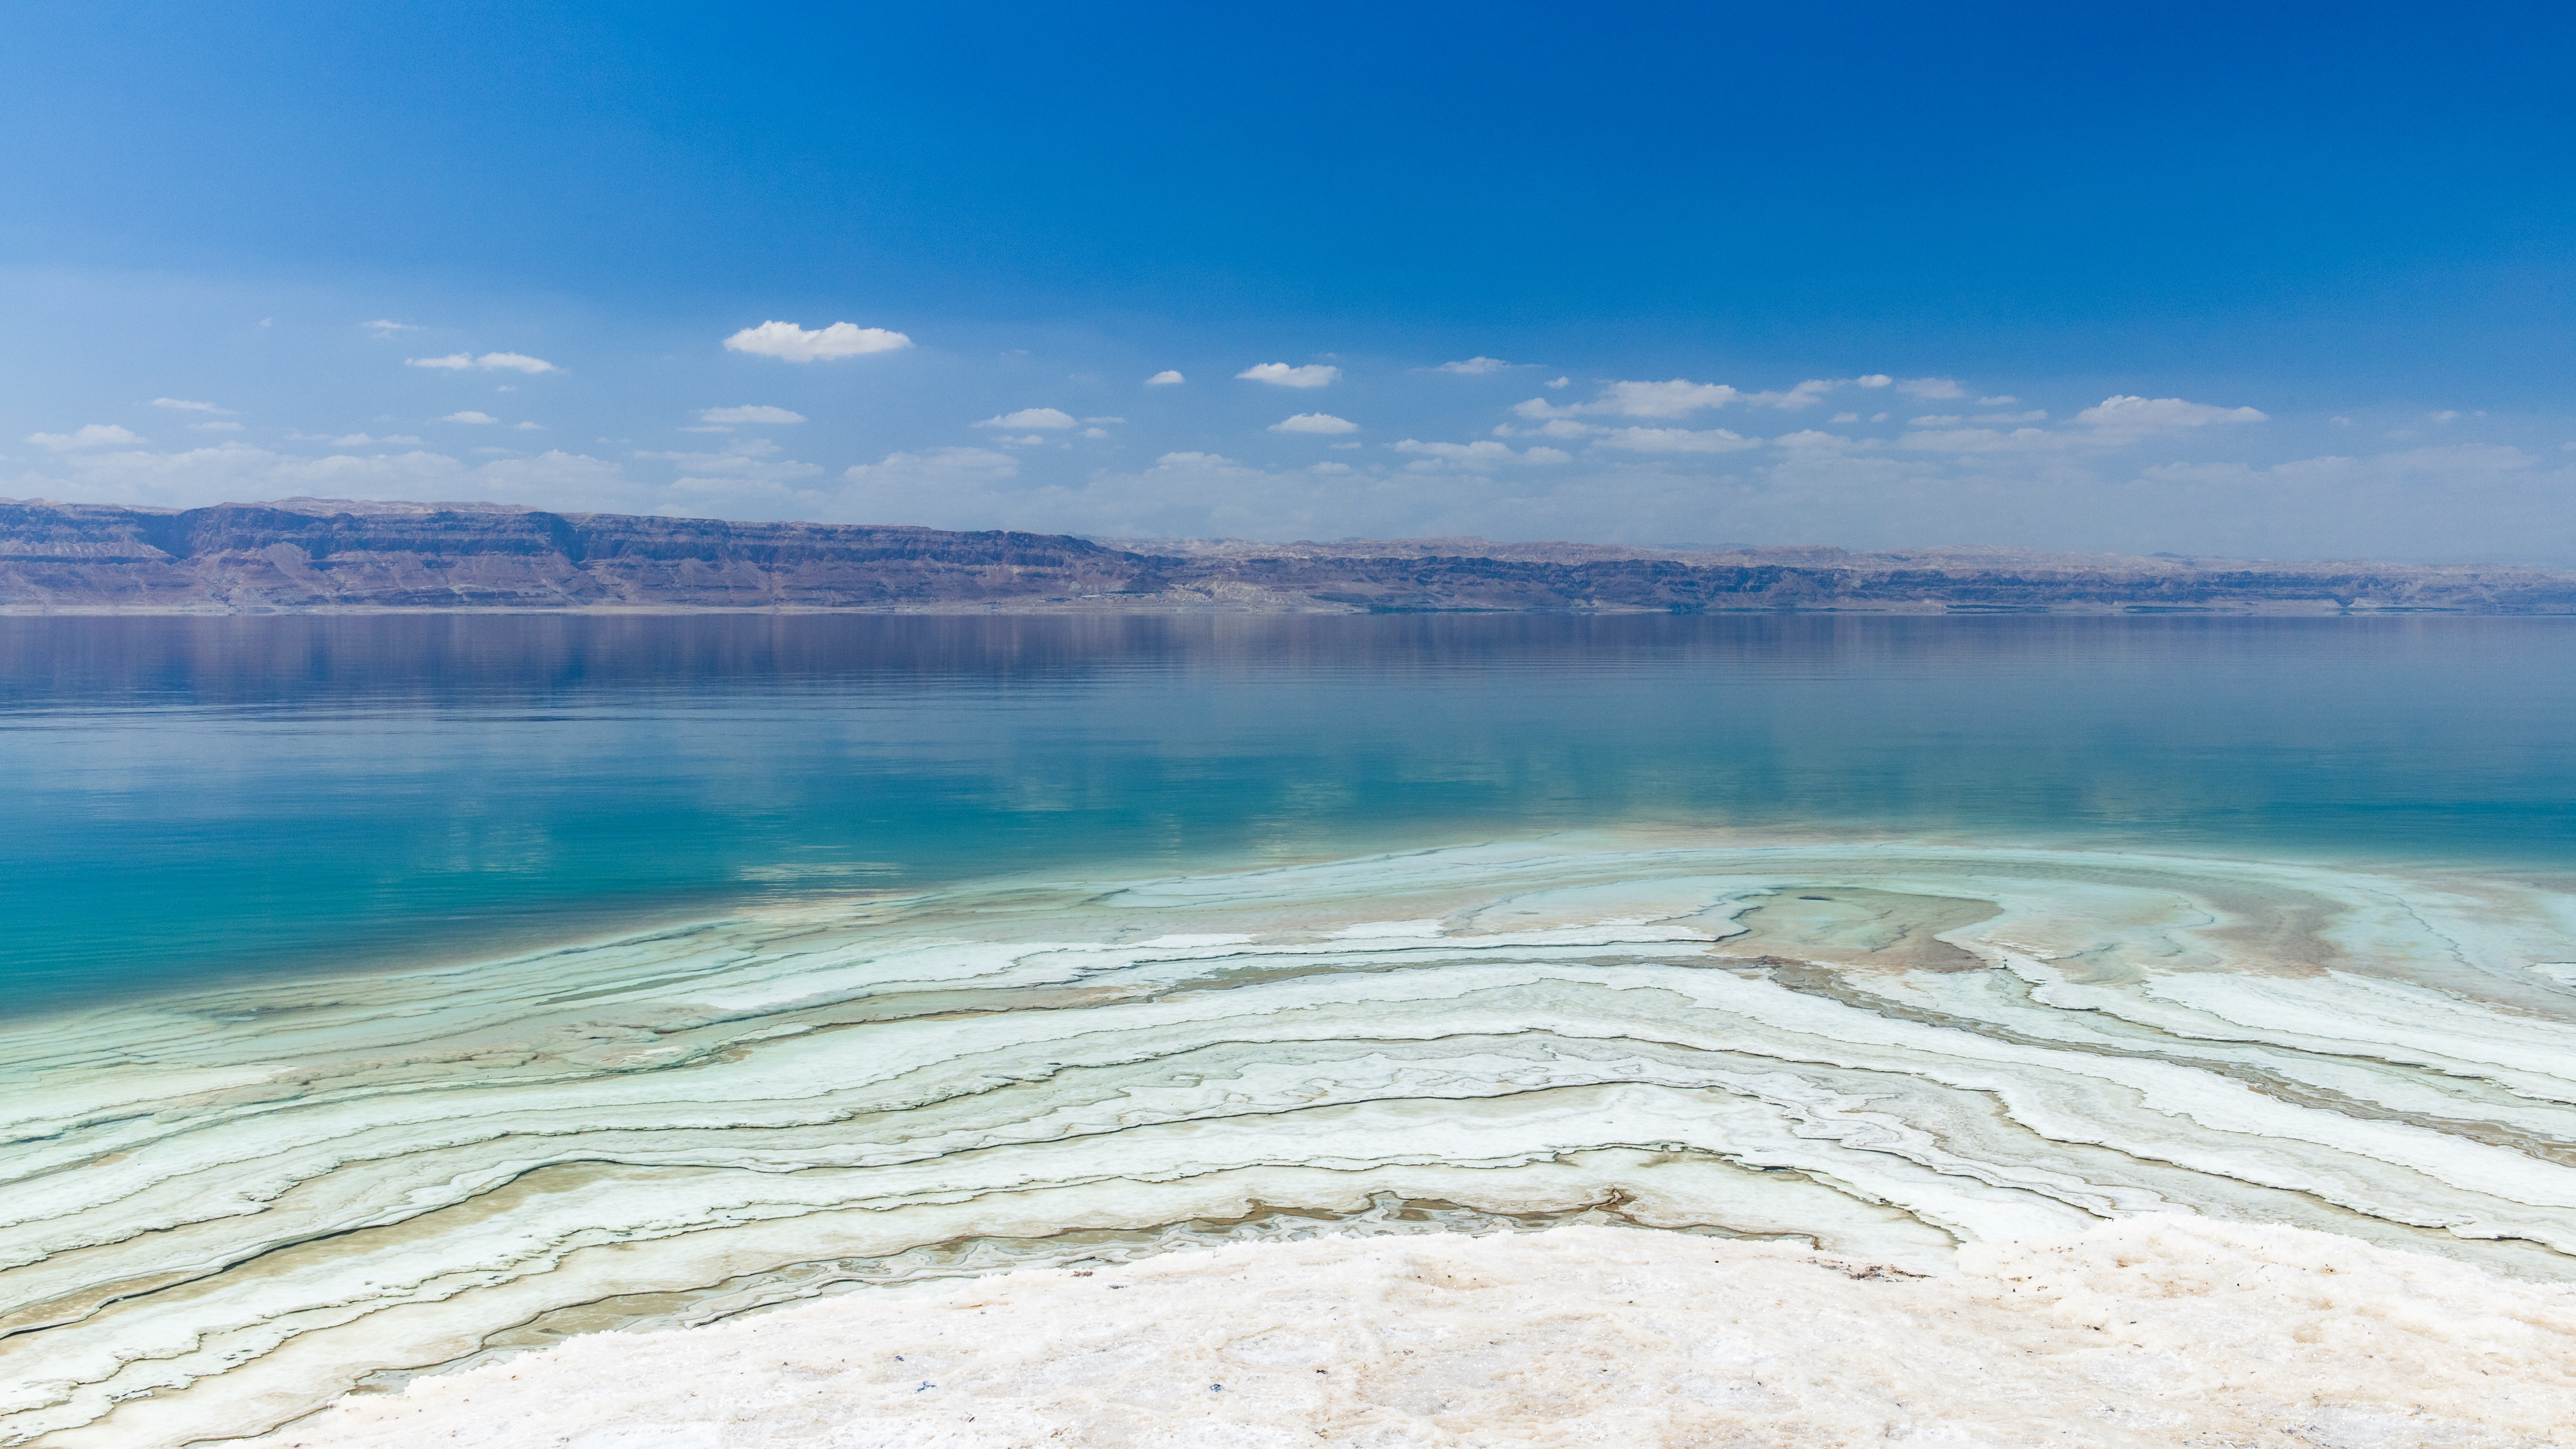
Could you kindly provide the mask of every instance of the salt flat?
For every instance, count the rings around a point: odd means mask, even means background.
[[[1965,1250],[1957,1273],[1926,1278],[1786,1247],[1589,1226],[1516,1236],[1323,1239],[1179,1253],[1101,1271],[1022,1271],[919,1294],[861,1294],[711,1329],[579,1338],[547,1353],[417,1382],[401,1394],[351,1400],[257,1442],[266,1449],[401,1449],[429,1443],[507,1449],[859,1449],[863,1446],[1234,1445],[1818,1446],[1855,1444],[2501,1446],[2563,1445],[2576,1422],[2576,1288],[2515,1283],[2460,1264],[2299,1230],[2150,1215],[2067,1237]]]
[[[2569,898],[2533,884],[2127,852],[1716,839],[1637,830],[1128,881],[1022,879],[905,895],[822,898],[492,962],[241,984],[23,1024],[2,1039],[10,1181],[0,1200],[0,1323],[14,1334],[3,1422],[18,1442],[131,1449],[267,1431],[338,1396],[524,1355],[591,1332],[715,1325],[815,1297],[861,1300],[1021,1267],[1107,1270],[1207,1244],[1611,1222],[1669,1231],[1560,1240],[1839,1287],[1802,1252],[1948,1281],[1959,1251],[2180,1214],[2333,1232],[2333,1254],[2374,1242],[2543,1283],[2576,1267],[2576,1031],[2565,1010]],[[1490,1274],[1580,1296],[1609,1268],[1547,1276],[1531,1261]],[[2295,1338],[2314,1302],[2245,1290]],[[1297,1248],[1279,1271],[1335,1254],[1453,1252],[1453,1247]],[[1462,1258],[1561,1250],[1478,1236]],[[1937,1364],[1929,1338],[1898,1355]]]

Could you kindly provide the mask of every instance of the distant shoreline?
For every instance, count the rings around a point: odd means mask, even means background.
[[[1977,546],[1863,554],[1824,546],[1671,550],[1458,538],[1275,543],[1235,540],[1106,540],[1017,532],[557,513],[508,505],[298,499],[183,510],[0,500],[0,615],[183,615],[436,613],[795,613],[1104,615],[1457,613],[1606,614],[2576,615],[2576,572],[2521,566],[2074,555]]]

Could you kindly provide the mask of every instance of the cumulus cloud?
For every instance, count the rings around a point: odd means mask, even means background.
[[[1554,389],[1560,389],[1569,385],[1571,380],[1569,376],[1560,376],[1545,383],[1544,386]]]
[[[1831,380],[1811,379],[1786,390],[1757,392],[1743,395],[1743,401],[1751,406],[1761,406],[1782,409],[1797,409],[1815,404],[1841,384]]]
[[[1535,398],[1516,405],[1515,412],[1526,418],[1547,418],[1602,414],[1649,418],[1678,418],[1706,409],[1735,405],[1792,410],[1813,406],[1844,383],[1826,379],[1809,379],[1787,389],[1746,392],[1728,385],[1673,379],[1662,381],[1619,380],[1606,384],[1598,396],[1588,403],[1561,405]]]
[[[1315,364],[1297,366],[1275,362],[1255,365],[1235,375],[1237,379],[1258,381],[1274,385],[1298,388],[1312,388],[1326,386],[1342,376],[1338,366]]]
[[[1741,451],[1762,446],[1763,439],[1746,437],[1725,429],[1694,430],[1674,428],[1631,427],[1601,430],[1597,442],[1602,446],[1643,453],[1721,453]]]
[[[782,450],[769,439],[747,439],[731,444],[721,453],[678,451],[637,451],[635,458],[668,461],[677,465],[684,483],[692,480],[721,479],[780,482],[816,476],[824,471],[820,466],[777,456]]]
[[[1068,429],[1078,426],[1078,419],[1052,406],[1025,409],[976,422],[973,426],[983,428],[1029,429]]]
[[[27,441],[52,451],[59,452],[106,446],[139,444],[146,440],[121,426],[110,424],[87,424],[69,433],[35,433],[28,435]]]
[[[729,350],[799,363],[836,359],[909,348],[914,344],[906,334],[874,327],[863,328],[847,321],[837,322],[819,330],[807,330],[792,322],[772,320],[738,331],[725,339],[722,346]]]
[[[1853,379],[1855,385],[1865,388],[1884,388],[1890,386],[1895,380],[1888,374],[1868,374]]]
[[[1899,447],[1921,451],[1959,454],[2063,451],[2069,447],[2112,441],[2104,436],[2049,431],[2024,426],[2007,432],[1991,428],[1932,428],[1904,433],[1898,440]]]
[[[463,410],[458,412],[440,417],[436,421],[474,425],[489,425],[496,424],[501,420],[487,413],[476,410]]]
[[[1145,386],[1161,386],[1182,384],[1186,380],[1183,374],[1177,370],[1167,369],[1156,373],[1145,380]]]
[[[1607,414],[1654,418],[1681,417],[1700,410],[1725,406],[1743,395],[1729,385],[1697,383],[1682,378],[1665,381],[1615,381],[1605,385],[1598,397],[1589,403],[1557,405],[1536,397],[1515,405],[1514,412],[1526,418],[1539,419],[1586,414]]]
[[[162,397],[153,400],[152,405],[160,408],[225,416],[233,416],[233,411],[209,402]]]
[[[1270,426],[1270,431],[1313,434],[1346,434],[1360,430],[1358,424],[1330,414],[1317,412],[1298,414]]]
[[[922,450],[892,452],[881,463],[854,465],[844,473],[851,482],[889,488],[944,487],[968,483],[990,483],[1015,477],[1019,470],[1019,461],[1010,455],[982,448],[968,447],[943,447]]]
[[[1421,460],[1406,466],[1413,471],[1428,471],[1451,467],[1477,471],[1496,466],[1552,464],[1571,462],[1571,454],[1550,447],[1534,445],[1523,451],[1515,451],[1503,443],[1487,440],[1463,444],[1405,439],[1393,445],[1396,451],[1424,455]]]
[[[1484,375],[1507,370],[1514,365],[1503,360],[1479,355],[1471,358],[1443,363],[1433,370],[1445,373],[1464,375]]]
[[[1897,392],[1924,401],[1940,400],[1964,397],[1967,391],[1954,379],[1926,377],[1899,382],[1894,385]]]
[[[507,370],[530,374],[540,374],[558,372],[564,370],[549,362],[526,354],[497,352],[487,353],[478,358],[462,352],[435,357],[406,359],[406,365],[430,369],[451,370]]]
[[[741,406],[701,409],[695,415],[704,423],[721,425],[742,424],[796,424],[806,422],[805,416],[784,408],[765,405],[745,405]]]
[[[2229,408],[2172,398],[2153,399],[2132,395],[2115,395],[2075,415],[2075,421],[2111,433],[2142,433],[2201,427],[2214,423],[2248,423],[2269,421],[2268,415],[2251,407]]]

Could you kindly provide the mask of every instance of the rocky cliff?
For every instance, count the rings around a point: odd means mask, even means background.
[[[0,500],[0,608],[12,612],[453,609],[860,609],[897,611],[1384,610],[2275,612],[2403,611],[2576,614],[2576,573],[2537,569],[2080,556],[1986,548],[1867,554],[1830,549],[1666,550],[1454,539],[1281,544],[1179,541],[1101,542],[1059,535],[557,513],[513,506],[297,500],[180,510]]]

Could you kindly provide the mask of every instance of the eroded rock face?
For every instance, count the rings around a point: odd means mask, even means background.
[[[917,528],[681,520],[476,505],[338,505],[296,501],[172,511],[42,503],[0,503],[0,603],[11,606],[221,608],[887,607],[909,605],[1071,602],[1074,595],[1161,588],[1155,560],[1068,537],[1006,532],[959,533]]]
[[[1457,539],[1274,544],[1143,541],[1122,547],[1067,535],[557,513],[516,506],[300,499],[184,510],[0,500],[0,608],[180,610],[707,608],[1321,611],[1398,610],[2264,612],[2424,611],[2576,614],[2576,574],[2531,568],[2139,558],[1978,549],[1866,554],[1831,549],[1661,550]]]

